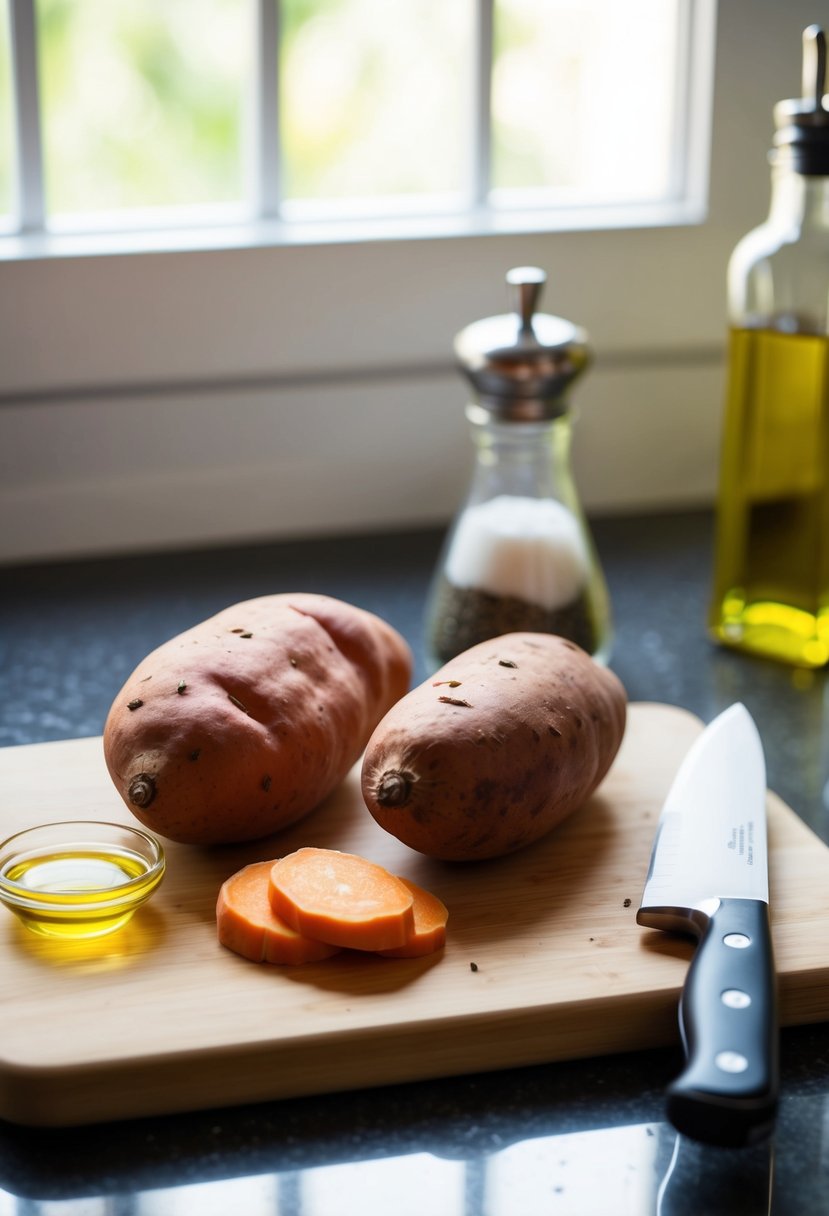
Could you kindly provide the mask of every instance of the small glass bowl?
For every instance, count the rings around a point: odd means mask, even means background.
[[[47,937],[76,940],[102,936],[123,927],[155,890],[163,878],[166,863],[163,848],[153,836],[141,830],[109,822],[73,821],[52,823],[19,832],[0,844],[0,899],[31,932]]]

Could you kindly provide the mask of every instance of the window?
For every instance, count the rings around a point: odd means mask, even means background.
[[[540,230],[589,223],[595,226],[698,220],[704,211],[712,0],[503,0],[411,0],[391,11],[383,0],[108,0],[9,0],[11,16],[0,28],[0,133],[15,131],[0,162],[0,207],[18,233],[137,230],[172,226],[194,229],[272,220],[269,239],[330,237],[333,222],[342,234],[373,235],[366,221],[397,219],[396,234],[434,232]],[[8,147],[17,147],[15,172]]]
[[[242,153],[245,89],[253,60],[251,43],[239,0],[118,0],[35,0],[46,219],[68,225],[84,215],[133,211],[136,226],[144,209],[240,202],[244,194]]]
[[[512,265],[539,264],[549,276],[541,307],[586,326],[597,358],[578,388],[574,459],[577,484],[588,511],[707,501],[716,481],[726,259],[739,236],[764,216],[772,105],[800,88],[800,32],[813,18],[810,0],[764,5],[760,23],[749,0],[628,0],[406,0],[174,0],[0,0],[0,110],[0,221],[13,229],[0,236],[0,520],[0,561],[446,522],[466,487],[470,447],[463,415],[467,388],[453,365],[452,339],[460,327],[508,306],[503,276]],[[98,56],[98,114],[79,71],[63,68],[92,37],[109,40]],[[408,52],[378,37],[393,9]],[[181,24],[213,45],[213,53],[182,43]],[[85,117],[72,136],[65,125],[77,106]]]
[[[396,7],[391,21],[384,0],[335,0],[326,4],[310,4],[305,0],[282,0],[278,98],[282,214],[287,217],[369,215],[393,208],[414,213],[430,210],[456,211],[469,203],[469,149],[474,125],[472,113],[476,8],[473,0],[412,0]]]
[[[11,63],[8,13],[5,7],[0,7],[0,223],[9,222],[12,208],[13,133],[12,110]]]

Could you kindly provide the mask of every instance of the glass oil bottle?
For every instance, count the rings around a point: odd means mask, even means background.
[[[591,356],[585,332],[568,321],[535,311],[546,276],[538,267],[519,267],[506,274],[514,312],[474,322],[455,337],[455,352],[461,369],[475,390],[466,410],[475,455],[471,484],[447,536],[427,604],[426,648],[434,668],[475,644],[514,631],[546,632],[569,638],[601,662],[608,659],[611,641],[610,609],[604,580],[569,466],[573,415],[569,400],[570,387],[589,365]]]
[[[772,155],[772,194],[768,220],[738,243],[727,269],[730,334],[728,380],[722,448],[715,553],[714,585],[709,620],[709,633],[723,644],[802,667],[823,667],[829,660],[829,112],[825,96],[826,40],[823,30],[813,25],[803,33],[803,98],[779,102],[774,111],[776,130]]]

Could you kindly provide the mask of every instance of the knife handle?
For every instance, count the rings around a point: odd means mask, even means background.
[[[775,976],[768,907],[762,900],[723,898],[708,917],[686,977],[679,1008],[680,1027],[686,1054],[686,1068],[668,1089],[668,1117],[679,1132],[706,1143],[738,1147],[762,1139],[771,1132],[778,1099],[778,1037]]]

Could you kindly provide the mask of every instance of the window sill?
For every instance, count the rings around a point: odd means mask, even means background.
[[[315,246],[372,242],[599,231],[690,226],[703,223],[707,217],[704,200],[686,198],[655,203],[577,206],[498,211],[490,208],[418,215],[389,213],[362,218],[344,219],[251,220],[235,209],[220,209],[197,213],[199,222],[193,224],[194,212],[164,213],[165,223],[140,227],[114,226],[87,231],[56,228],[47,232],[0,234],[0,261],[19,261],[98,256],[126,256],[143,253],[202,252],[262,248]]]

